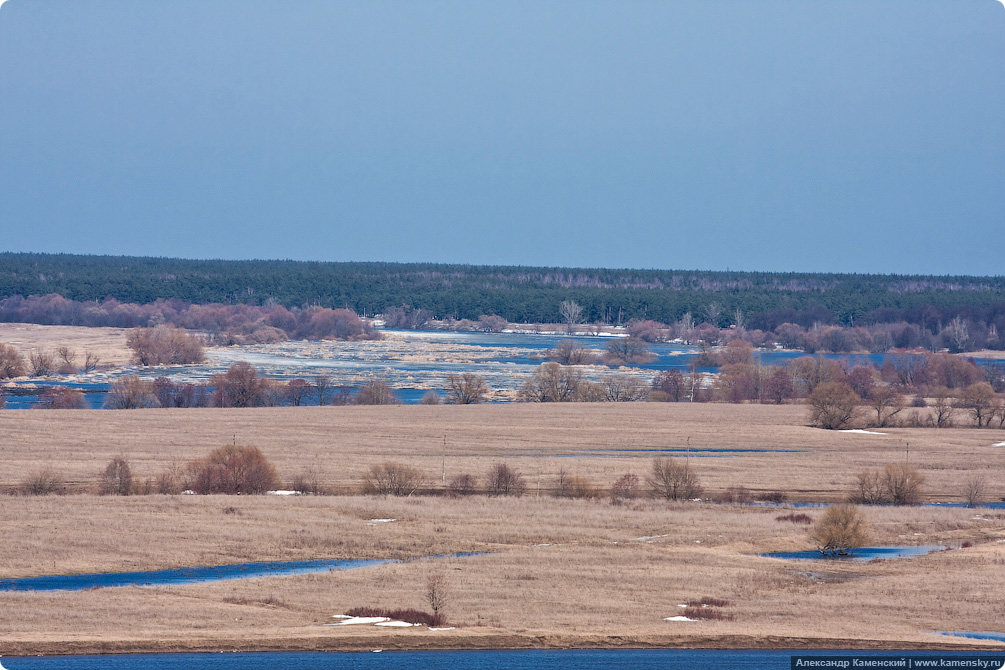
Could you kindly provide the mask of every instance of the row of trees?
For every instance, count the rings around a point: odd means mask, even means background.
[[[78,372],[90,372],[97,368],[100,363],[100,356],[89,350],[85,350],[81,360],[76,351],[66,346],[62,346],[53,351],[32,349],[25,355],[15,347],[0,342],[0,380],[11,379],[23,376],[42,377],[54,374],[74,374]]]
[[[110,297],[123,302],[143,305],[165,298],[197,304],[309,306],[347,309],[366,316],[404,305],[430,312],[438,319],[476,319],[483,314],[496,314],[513,323],[553,322],[564,300],[581,306],[580,322],[624,323],[632,318],[674,323],[690,312],[695,320],[719,327],[735,324],[738,310],[747,329],[772,330],[786,321],[808,328],[815,323],[848,325],[905,322],[931,330],[956,318],[1005,329],[1005,279],[998,277],[954,277],[676,271],[374,263],[313,263],[286,261],[229,261],[0,253],[0,298],[58,294],[86,305]],[[152,325],[142,321],[129,325]]]

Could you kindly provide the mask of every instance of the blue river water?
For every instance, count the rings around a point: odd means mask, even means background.
[[[857,561],[867,561],[879,559],[884,560],[917,556],[948,549],[948,547],[941,545],[909,545],[907,546],[877,547],[861,547],[850,550],[848,554],[837,556],[825,556],[818,551],[783,552],[765,553],[760,556],[772,558],[787,559]]]
[[[1005,662],[1005,652],[982,650],[939,652],[925,651],[767,650],[620,649],[616,650],[518,650],[353,652],[288,652],[167,654],[45,657],[7,657],[0,659],[7,670],[250,670],[384,670],[618,670],[626,668],[634,670],[787,670],[793,666],[793,656],[816,658],[827,657],[900,660],[924,660],[951,659],[958,662],[964,659],[981,659],[989,665],[971,667],[1000,668]],[[914,663],[900,667],[923,667]]]

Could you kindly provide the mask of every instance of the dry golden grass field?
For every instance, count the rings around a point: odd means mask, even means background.
[[[76,352],[78,363],[83,363],[84,351],[89,351],[99,356],[102,365],[124,365],[130,362],[133,353],[126,345],[128,329],[103,327],[97,328],[89,328],[73,326],[54,326],[19,323],[0,323],[0,342],[13,346],[26,355],[30,350],[53,351],[64,346]]]
[[[0,578],[313,558],[414,558],[456,552],[487,552],[468,558],[416,560],[343,572],[172,587],[116,588],[54,593],[0,592],[0,654],[187,649],[358,649],[559,646],[847,647],[1002,646],[998,643],[943,637],[937,631],[1005,631],[1005,514],[1000,510],[917,507],[867,507],[873,543],[972,545],[910,559],[864,563],[787,561],[756,556],[763,551],[812,549],[805,526],[775,519],[787,509],[643,500],[614,507],[607,499],[569,500],[549,496],[560,469],[607,489],[622,473],[647,476],[655,448],[691,446],[690,460],[709,496],[735,485],[757,492],[784,491],[791,500],[837,501],[848,495],[857,472],[908,458],[925,475],[924,500],[958,501],[967,478],[984,475],[990,500],[1005,497],[1003,431],[968,429],[882,429],[884,436],[807,428],[804,406],[625,404],[425,406],[103,411],[0,411],[0,488],[11,491],[29,474],[49,465],[77,494],[41,497],[0,495]],[[92,494],[108,460],[123,455],[138,478],[148,478],[233,442],[259,446],[286,481],[312,468],[335,496],[99,496]],[[529,489],[522,498],[426,495],[395,499],[355,494],[368,466],[390,460],[421,469],[434,492],[462,472],[482,477],[493,464],[502,462],[524,473]],[[455,630],[324,626],[353,606],[428,608],[423,595],[430,574],[443,574],[448,590],[447,616]],[[706,596],[729,600],[724,621],[670,622],[680,603]],[[709,448],[777,450],[707,456]],[[817,518],[820,509],[797,510]]]

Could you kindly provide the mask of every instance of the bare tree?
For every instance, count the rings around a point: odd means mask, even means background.
[[[986,488],[986,481],[983,475],[975,474],[970,477],[964,482],[963,491],[963,496],[967,506],[972,508],[981,506],[985,502]]]
[[[85,373],[91,372],[97,368],[101,361],[100,357],[95,353],[89,350],[84,350],[84,362],[81,370]]]
[[[320,371],[313,376],[313,383],[312,385],[318,405],[321,406],[329,404],[330,397],[334,386],[334,380],[332,375],[328,372],[324,371]]]
[[[438,625],[444,624],[444,612],[449,600],[449,596],[445,576],[441,573],[434,573],[428,577],[426,584],[426,599],[429,604]]]
[[[55,362],[54,355],[50,352],[39,350],[33,350],[29,355],[30,372],[32,377],[44,377],[54,372]]]
[[[285,391],[290,403],[294,406],[298,406],[302,405],[307,396],[311,386],[305,379],[296,378],[287,383]]]
[[[562,365],[578,365],[592,363],[595,357],[591,350],[580,346],[574,339],[563,339],[551,350],[546,352],[549,359]]]
[[[882,386],[875,386],[870,390],[868,398],[865,402],[876,415],[875,426],[880,427],[888,426],[892,418],[906,408],[904,396],[891,386],[884,385]]]
[[[696,474],[687,462],[681,463],[673,458],[655,458],[652,464],[652,471],[648,483],[653,496],[670,500],[688,500],[700,497],[703,491]]]
[[[397,405],[402,403],[389,384],[383,380],[375,379],[367,382],[361,386],[353,399],[353,404],[360,405]]]
[[[66,346],[60,346],[56,351],[56,352],[66,369],[75,370],[75,361],[77,356],[75,351]]]
[[[957,316],[949,322],[943,331],[943,335],[946,339],[950,349],[954,353],[965,351],[969,348],[970,339],[968,324],[959,316]]]
[[[812,422],[825,429],[838,429],[846,427],[854,417],[861,400],[848,385],[842,382],[825,382],[816,386],[807,398]]]
[[[997,408],[997,398],[993,388],[986,382],[979,382],[966,387],[960,394],[960,404],[967,409],[974,418],[977,427],[987,427],[993,419]]]
[[[451,374],[447,376],[447,402],[454,404],[477,404],[485,402],[487,396],[490,391],[489,387],[484,378],[473,373],[463,373],[459,375]]]
[[[953,425],[953,415],[956,409],[956,396],[954,392],[943,385],[933,391],[933,401],[932,406],[935,416],[935,423],[936,427],[941,428],[948,427]]]
[[[104,400],[103,407],[107,409],[137,409],[159,407],[162,406],[157,396],[154,383],[148,380],[144,380],[135,375],[129,375],[113,382]]]
[[[123,457],[119,456],[112,459],[107,466],[101,478],[100,491],[101,495],[118,495],[127,496],[132,493],[133,485],[133,479],[130,467],[127,461]]]
[[[881,473],[875,470],[868,470],[860,473],[856,478],[856,488],[854,493],[850,497],[850,502],[865,504],[881,504],[888,503],[889,499],[886,487]]]
[[[561,303],[559,311],[563,322],[567,324],[568,333],[573,333],[576,325],[582,322],[583,308],[576,302],[570,300],[566,300]]]
[[[635,500],[639,494],[639,477],[634,474],[628,473],[623,475],[612,485],[611,492],[611,500],[612,504],[617,505],[627,501]]]
[[[920,493],[920,488],[925,479],[916,468],[905,463],[896,463],[885,466],[883,473],[883,482],[891,502],[896,505],[912,505],[919,503]]]
[[[519,392],[519,399],[525,402],[570,402],[576,399],[578,390],[582,382],[582,372],[572,367],[565,367],[553,362],[548,362],[539,366],[532,377],[523,384]]]
[[[367,494],[402,496],[412,495],[422,484],[425,478],[421,471],[404,464],[392,462],[386,462],[381,464],[371,466],[368,472],[364,477],[363,492]]]

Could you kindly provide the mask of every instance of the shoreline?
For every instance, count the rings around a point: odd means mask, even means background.
[[[751,649],[809,651],[815,650],[880,651],[965,651],[971,649],[1005,651],[1003,643],[958,637],[959,642],[928,642],[915,640],[826,638],[820,637],[677,634],[630,636],[612,634],[557,634],[543,632],[464,634],[422,639],[391,634],[343,637],[305,636],[258,639],[215,637],[199,639],[129,640],[124,639],[0,641],[0,657],[186,653],[319,652],[420,651],[610,649],[691,649],[730,650]]]

